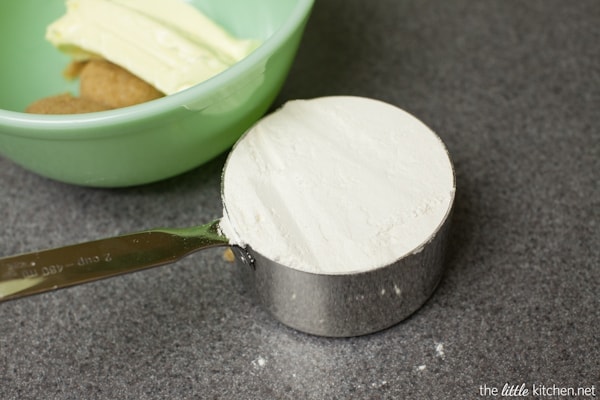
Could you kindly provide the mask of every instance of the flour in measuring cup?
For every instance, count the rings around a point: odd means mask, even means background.
[[[292,100],[254,125],[236,145],[229,156],[223,177],[224,216],[220,228],[233,244],[246,246],[272,260],[301,271],[324,274],[343,274],[361,272],[388,265],[408,254],[420,251],[447,217],[453,200],[455,187],[452,165],[444,145],[432,131],[416,118],[396,107],[373,99],[345,96],[335,96],[306,100]]]

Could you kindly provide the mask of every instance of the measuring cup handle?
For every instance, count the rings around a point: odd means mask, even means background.
[[[24,254],[0,259],[0,302],[67,287],[174,262],[191,253],[205,248],[228,245],[228,239],[220,234],[218,228],[219,221],[217,220],[205,225],[183,229],[156,229],[57,248]]]

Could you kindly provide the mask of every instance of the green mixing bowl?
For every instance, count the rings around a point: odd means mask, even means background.
[[[77,94],[77,84],[64,79],[62,73],[69,60],[44,39],[46,26],[65,12],[64,0],[19,0],[0,2],[0,48],[2,52],[0,83],[0,154],[28,169],[46,177],[73,184],[101,187],[114,187],[138,185],[171,177],[201,165],[229,148],[245,130],[266,112],[283,84],[293,60],[314,0],[191,0],[193,4],[236,36],[261,39],[264,43],[245,59],[218,75],[189,89],[146,103],[114,110],[74,115],[35,115],[22,112],[26,106],[37,99],[69,91]]]

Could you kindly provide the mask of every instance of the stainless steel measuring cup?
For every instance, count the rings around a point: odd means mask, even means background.
[[[362,335],[378,331],[396,324],[417,310],[432,294],[443,274],[443,258],[450,220],[448,216],[420,252],[406,256],[387,266],[366,272],[336,275],[307,273],[274,262],[249,248],[233,247],[238,260],[253,286],[256,295],[266,309],[283,323],[298,330],[317,335],[337,337]],[[216,246],[228,246],[228,239],[220,234],[217,220],[205,225],[184,229],[157,229],[9,257],[0,259],[0,302],[71,286],[174,262],[195,251]]]
[[[262,304],[281,322],[298,330],[317,335],[338,337],[368,334],[392,326],[416,311],[430,296],[440,281],[454,195],[455,177],[452,170],[451,179],[452,192],[445,214],[433,232],[415,250],[386,265],[353,273],[322,273],[308,272],[277,263],[249,247],[233,246],[234,251]],[[53,290],[173,262],[195,251],[210,247],[229,245],[230,240],[221,234],[219,227],[220,219],[204,225],[185,229],[157,229],[0,259],[0,301]],[[346,99],[355,110],[374,105],[371,101]],[[223,186],[221,191],[224,209],[228,206]],[[379,114],[381,103],[369,112]],[[245,168],[237,176],[247,179]],[[237,206],[247,206],[243,198],[237,202]],[[355,247],[366,243],[350,243]],[[335,255],[336,249],[332,246],[331,251]],[[388,129],[380,128],[387,135]],[[450,163],[447,173],[453,169]],[[241,225],[250,229],[253,225]],[[230,161],[226,161],[225,172]]]

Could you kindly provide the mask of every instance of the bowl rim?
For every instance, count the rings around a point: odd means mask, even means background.
[[[226,82],[234,81],[248,70],[264,62],[264,60],[277,51],[283,44],[298,28],[310,13],[315,0],[296,0],[296,4],[281,25],[255,50],[245,58],[218,74],[198,84],[174,94],[144,103],[117,109],[87,113],[62,115],[42,114],[36,114],[0,109],[0,127],[7,127],[16,128],[16,132],[0,132],[3,135],[34,138],[43,138],[47,140],[71,138],[89,138],[87,128],[97,129],[100,123],[104,128],[130,122],[134,119],[154,118],[190,104],[214,94]],[[118,133],[105,130],[99,134],[112,136]]]

